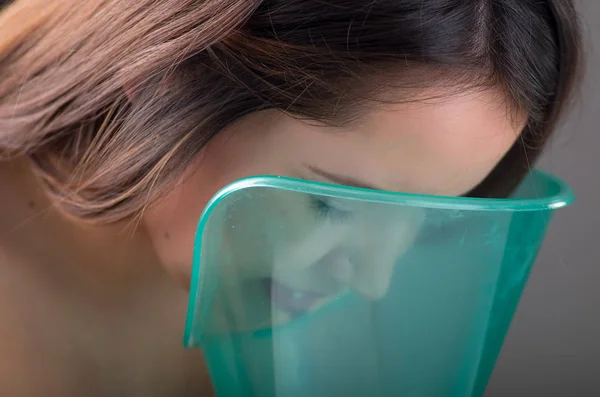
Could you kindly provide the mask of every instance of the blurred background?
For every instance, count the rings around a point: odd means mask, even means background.
[[[547,239],[533,271],[488,388],[486,397],[515,396],[550,396],[596,397],[600,395],[600,0],[575,0],[583,19],[587,60],[586,77],[575,107],[558,132],[552,145],[539,166],[563,178],[573,186],[578,199],[574,206],[558,213],[554,220]]]

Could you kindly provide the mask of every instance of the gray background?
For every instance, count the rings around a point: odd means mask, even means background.
[[[600,247],[598,229],[600,222],[600,87],[600,0],[576,0],[584,23],[587,56],[586,75],[576,106],[562,126],[553,144],[539,166],[562,177],[573,186],[578,198],[575,206],[557,213],[547,239],[533,271],[490,383],[486,397],[512,396],[600,396]]]

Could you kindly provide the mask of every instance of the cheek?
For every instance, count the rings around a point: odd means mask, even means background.
[[[317,219],[309,207],[305,196],[278,191],[269,191],[250,200],[239,200],[228,209],[224,237],[233,257],[226,272],[235,272],[238,277],[252,279],[269,276],[282,268],[292,268],[296,265],[290,261],[277,261],[281,256],[281,250],[287,249],[291,246],[297,246],[303,235],[317,226]]]
[[[169,274],[182,284],[187,287],[190,279],[194,242],[197,224],[206,205],[212,196],[212,191],[206,183],[201,183],[193,176],[172,190],[144,214],[144,225],[150,238],[156,254]]]
[[[196,215],[202,209],[194,208],[187,208],[183,205],[179,205],[173,208],[172,203],[167,200],[158,205],[149,214],[145,216],[145,225],[151,240],[154,249],[159,259],[170,275],[185,285],[187,285],[190,277],[194,237],[196,225]]]

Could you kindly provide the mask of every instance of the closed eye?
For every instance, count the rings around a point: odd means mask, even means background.
[[[323,218],[334,221],[341,222],[346,221],[352,217],[352,212],[348,210],[340,208],[340,206],[336,205],[331,199],[320,197],[315,196],[311,196],[309,200],[310,200],[310,206],[311,208],[319,218]]]

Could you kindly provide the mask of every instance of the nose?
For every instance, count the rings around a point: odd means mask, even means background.
[[[350,284],[356,275],[355,269],[353,264],[350,259],[346,256],[342,255],[338,255],[332,259],[330,263],[330,267],[332,275],[336,280],[342,284],[346,285]]]
[[[395,269],[403,256],[413,244],[422,221],[422,214],[417,211],[407,212],[390,213],[386,219],[370,218],[370,222],[363,222],[362,227],[355,228],[352,238],[356,246],[360,247],[350,259],[353,271],[352,288],[369,299],[376,300],[382,298],[387,292],[391,284]]]
[[[384,243],[380,242],[376,245],[368,244],[360,249],[355,246],[340,248],[331,251],[311,267],[321,274],[320,278],[332,278],[339,287],[353,290],[371,300],[381,299],[388,290],[394,271],[395,264],[398,258],[397,250],[387,249],[386,244],[392,244],[392,241]]]
[[[384,214],[386,218],[373,216],[371,211],[370,216],[355,217],[354,221],[341,224],[322,223],[299,239],[279,247],[274,254],[274,278],[282,282],[301,290],[306,289],[322,292],[328,291],[333,292],[345,289],[351,289],[371,300],[379,299],[384,296],[389,288],[396,264],[406,250],[412,245],[418,226],[414,221],[401,214],[392,219],[389,213]]]
[[[399,255],[397,241],[378,241],[377,244],[368,243],[362,247],[351,245],[347,247],[339,247],[331,251],[315,264],[311,268],[320,273],[322,278],[332,278],[339,287],[353,290],[371,300],[381,299],[388,290],[393,274],[395,265]]]
[[[394,270],[395,258],[390,257],[382,258],[367,254],[368,255],[361,255],[361,263],[357,265],[353,266],[354,274],[351,284],[354,290],[370,300],[376,300],[382,298],[386,293],[390,285]]]

